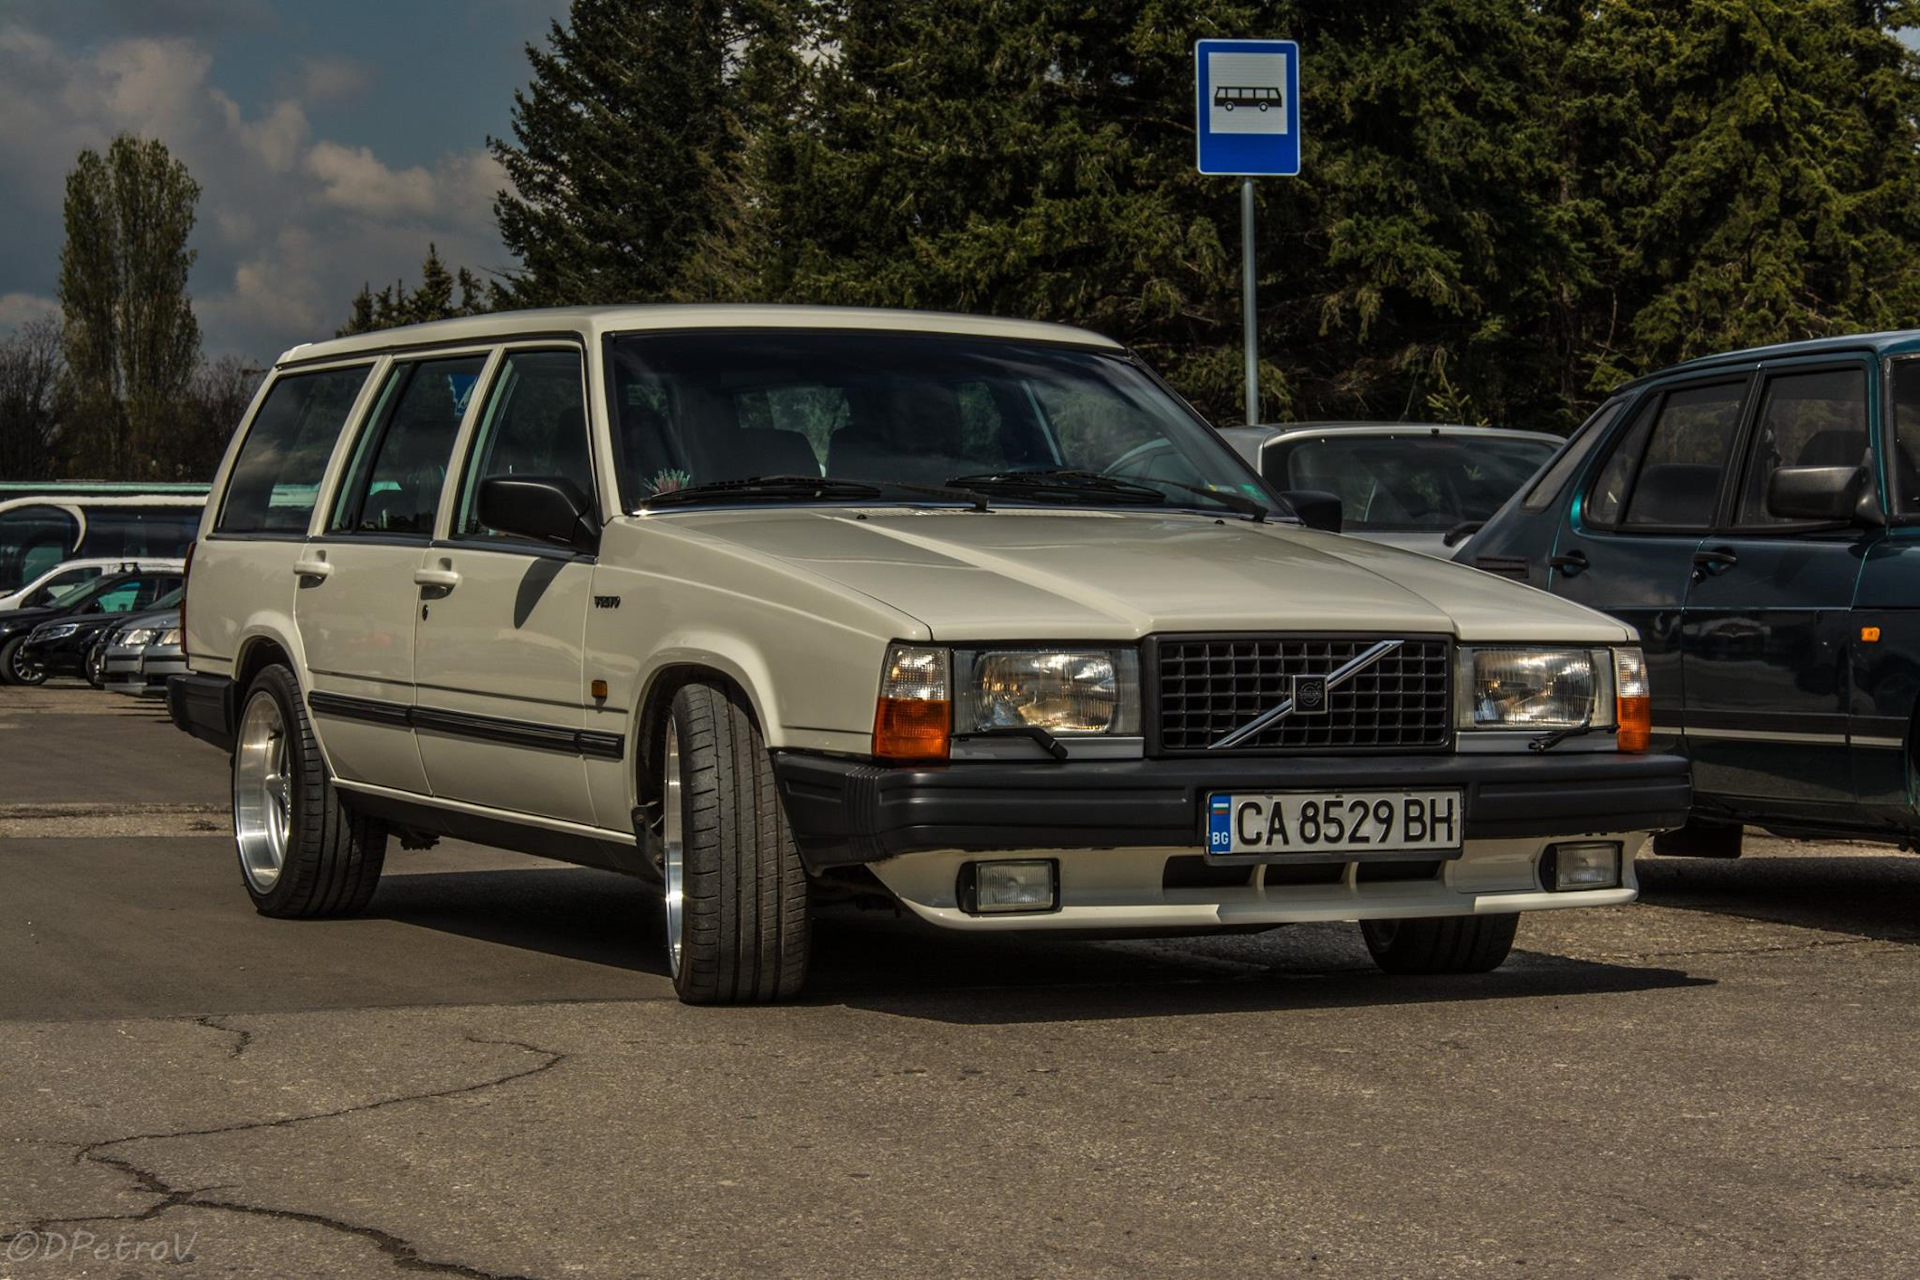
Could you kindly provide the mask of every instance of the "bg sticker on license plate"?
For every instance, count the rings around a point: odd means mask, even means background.
[[[1208,855],[1213,856],[1269,856],[1306,853],[1360,853],[1459,849],[1463,822],[1460,790],[1408,792],[1301,792],[1254,794],[1213,793],[1208,799]]]

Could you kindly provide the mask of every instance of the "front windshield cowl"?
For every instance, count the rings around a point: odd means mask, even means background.
[[[693,505],[959,504],[975,507],[1090,505],[1122,510],[1174,509],[1257,519],[1291,514],[1204,422],[1121,351],[980,336],[802,329],[712,330],[620,335],[606,345],[622,509],[658,511]]]

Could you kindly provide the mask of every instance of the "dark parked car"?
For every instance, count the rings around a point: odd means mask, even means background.
[[[1920,845],[1915,729],[1920,673],[1920,330],[1786,344],[1696,360],[1622,386],[1575,434],[1559,455],[1491,519],[1457,559],[1614,614],[1640,629],[1653,690],[1654,750],[1679,748],[1693,761],[1694,809],[1688,828],[1661,838],[1661,852],[1734,855],[1742,822],[1790,835],[1839,836]]]
[[[183,579],[178,571],[150,571],[142,570],[99,578],[48,606],[0,613],[0,683],[39,684],[50,674],[64,672],[83,674],[86,657],[100,629],[124,621],[129,613],[153,609],[160,598],[181,587]]]
[[[181,642],[179,601],[184,592],[175,592],[157,602],[157,611],[139,615],[108,630],[96,640],[88,660],[88,678],[92,684],[124,694],[165,697],[168,676],[186,674],[188,667]]]

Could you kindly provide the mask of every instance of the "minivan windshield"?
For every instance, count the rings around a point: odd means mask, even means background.
[[[623,504],[627,511],[702,503],[965,503],[1188,509],[1259,517],[1284,511],[1208,426],[1126,357],[1073,347],[972,337],[818,330],[710,331],[619,336],[609,348],[615,446]]]

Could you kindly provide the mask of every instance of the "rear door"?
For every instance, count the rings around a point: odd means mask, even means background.
[[[487,477],[518,476],[564,480],[590,500],[598,492],[589,456],[583,353],[577,345],[508,347],[495,368],[462,462],[444,536],[428,550],[417,598],[415,727],[428,782],[434,796],[592,826],[586,757],[621,759],[619,735],[584,733],[587,701],[582,652],[595,558],[588,554],[499,533],[480,522],[478,488]]]
[[[1751,369],[1661,384],[1642,396],[1633,415],[1606,446],[1606,456],[1582,491],[1569,504],[1548,565],[1548,587],[1556,594],[1616,616],[1638,629],[1646,655],[1653,694],[1655,744],[1671,743],[1683,726],[1682,620],[1697,551],[1711,529],[1752,379]]]
[[[1798,466],[1857,466],[1869,463],[1868,403],[1871,360],[1864,355],[1844,360],[1802,361],[1764,366],[1738,479],[1723,513],[1722,530],[1702,542],[1686,604],[1683,634],[1686,731],[1696,787],[1715,795],[1761,799],[1769,810],[1848,804],[1852,790],[1847,734],[1850,618],[1855,586],[1867,548],[1883,531],[1799,522],[1773,516],[1765,506],[1766,485],[1775,468]]]
[[[482,350],[393,362],[357,437],[322,531],[309,541],[295,570],[300,577],[294,612],[310,678],[309,709],[324,726],[322,734],[334,772],[342,779],[424,794],[428,787],[410,721],[414,697],[413,649],[419,590],[416,580],[431,542],[455,440],[488,354]]]

